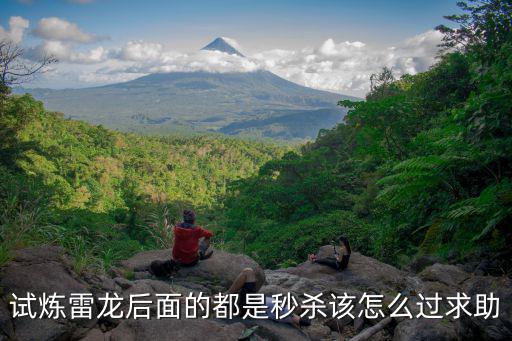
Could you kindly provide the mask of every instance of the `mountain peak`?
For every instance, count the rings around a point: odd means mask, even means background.
[[[218,37],[200,50],[203,50],[218,51],[230,54],[234,54],[243,57],[245,56],[237,50],[237,49],[231,46],[236,44],[237,43],[228,38],[222,37]]]

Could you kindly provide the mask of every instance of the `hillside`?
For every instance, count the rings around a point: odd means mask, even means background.
[[[28,95],[20,96],[1,97],[0,108],[0,231],[0,262],[7,260],[11,249],[29,244],[50,241],[57,241],[85,263],[108,264],[115,259],[142,249],[165,245],[166,224],[171,224],[183,207],[194,207],[201,212],[201,223],[209,223],[219,198],[224,196],[231,181],[254,174],[263,163],[282,154],[285,148],[270,144],[210,136],[183,138],[153,138],[115,132],[83,122],[65,119],[59,114],[45,111],[42,104]]]
[[[303,146],[301,152],[291,152],[262,166],[257,175],[237,182],[226,201],[226,242],[232,248],[252,255],[265,266],[276,267],[293,264],[306,258],[320,244],[327,244],[336,236],[346,234],[356,250],[393,264],[405,266],[416,257],[427,254],[452,262],[479,263],[488,273],[511,276],[512,214],[512,44],[510,32],[510,16],[498,17],[504,31],[487,31],[488,27],[494,27],[494,12],[483,5],[474,12],[482,11],[482,21],[474,22],[481,37],[464,37],[473,42],[463,50],[444,53],[436,65],[426,72],[395,79],[388,68],[375,75],[372,89],[362,102],[341,101],[340,105],[350,108],[344,123],[332,129],[322,131],[316,140]],[[446,43],[458,44],[458,38],[448,35]]]
[[[48,109],[62,112],[68,117],[127,131],[152,132],[162,133],[180,131],[217,131],[233,134],[243,133],[247,135],[284,138],[315,138],[320,128],[332,128],[334,123],[340,122],[346,110],[335,106],[338,101],[349,97],[304,87],[283,79],[267,71],[256,71],[241,73],[178,72],[160,74],[152,74],[127,82],[92,88],[56,90],[46,89],[18,89],[17,92],[29,92],[36,98],[43,101]],[[308,131],[298,131],[292,128],[294,124],[307,124],[311,121],[315,121],[315,125]],[[273,120],[280,120],[281,133],[275,133],[271,128],[271,123],[265,121],[269,116]],[[243,131],[230,129],[229,124],[244,125]],[[322,108],[326,115],[319,114],[317,110]],[[332,116],[337,118],[333,123]]]

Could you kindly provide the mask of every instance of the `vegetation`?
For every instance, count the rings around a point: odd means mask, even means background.
[[[416,253],[433,253],[444,257],[459,258],[476,251],[493,251],[509,248],[511,243],[512,185],[512,3],[504,0],[486,0],[459,4],[466,14],[446,17],[461,25],[457,30],[442,25],[438,29],[445,33],[445,52],[429,71],[395,80],[391,71],[385,68],[381,74],[373,75],[371,91],[363,102],[341,101],[341,105],[351,108],[344,123],[331,130],[322,130],[315,142],[305,145],[300,152],[291,152],[264,165],[256,176],[236,182],[226,199],[226,242],[230,247],[252,253],[265,266],[277,266],[304,260],[310,252],[340,234],[348,235],[356,249],[394,264],[406,262]]]
[[[228,181],[253,174],[261,164],[282,154],[283,147],[267,144],[220,137],[156,138],[114,132],[82,122],[64,119],[61,114],[44,111],[42,104],[28,95],[22,96],[11,95],[0,97],[0,262],[7,261],[11,249],[36,243],[55,242],[66,247],[76,257],[78,271],[91,264],[108,267],[116,260],[146,248],[168,247],[171,241],[169,227],[174,223],[183,207],[194,207],[201,211],[202,223],[207,223],[212,219],[217,198],[225,194]]]
[[[442,25],[445,50],[436,65],[426,72],[396,79],[389,68],[371,77],[371,90],[364,101],[341,101],[340,105],[350,109],[345,122],[330,130],[321,130],[316,141],[303,145],[299,151],[263,143],[211,136],[154,138],[113,132],[102,127],[65,119],[60,114],[48,112],[30,96],[0,95],[0,263],[8,260],[12,249],[36,243],[55,242],[67,248],[76,258],[76,268],[80,271],[92,264],[107,268],[118,259],[126,257],[141,249],[169,247],[172,242],[170,228],[183,206],[190,206],[200,211],[200,221],[216,231],[220,247],[248,253],[267,267],[295,264],[306,259],[307,254],[341,234],[348,235],[354,249],[391,263],[403,264],[419,253],[458,259],[474,252],[494,252],[511,249],[512,233],[512,7],[510,0],[486,0],[459,4],[467,14],[447,17],[460,25],[456,30]]]

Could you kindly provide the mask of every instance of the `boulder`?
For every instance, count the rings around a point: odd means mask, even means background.
[[[415,257],[406,265],[404,269],[411,272],[418,273],[425,269],[427,267],[440,262],[440,258],[432,255],[424,254]]]
[[[408,319],[398,324],[394,330],[394,334],[393,341],[430,341],[434,340],[439,341],[445,341],[458,340],[455,325],[447,320],[419,319]]]
[[[11,317],[11,314],[7,307],[7,304],[2,300],[0,300],[0,337],[3,336],[7,337],[9,339],[14,339],[14,328]]]
[[[377,260],[363,255],[354,251],[351,255],[348,267],[343,271],[338,271],[327,266],[313,263],[308,261],[302,263],[295,267],[284,269],[287,272],[304,278],[321,280],[335,287],[350,287],[365,291],[381,292],[379,293],[401,291],[405,288],[404,279],[408,274],[390,265],[381,262]],[[333,255],[332,246],[322,246],[317,254],[318,259]]]
[[[293,340],[302,341],[312,340],[311,339],[307,331],[309,328],[302,330],[300,330],[288,324],[265,319],[247,319],[235,318],[232,320],[226,321],[227,323],[242,324],[247,328],[251,328],[258,325],[255,334],[264,340],[281,341]]]
[[[218,250],[214,250],[213,256],[204,261],[200,261],[197,265],[189,267],[182,267],[174,277],[176,281],[185,280],[188,282],[196,282],[212,289],[211,291],[226,290],[244,268],[251,268],[255,271],[257,280],[257,288],[259,289],[265,281],[265,275],[261,267],[252,259],[246,255],[234,254]],[[169,258],[170,254],[170,250],[158,250],[156,251],[148,251],[139,253],[127,260],[121,262],[120,265],[126,269],[136,272],[146,272],[152,261],[157,260],[163,260]]]
[[[468,308],[469,311],[476,311],[476,295],[493,293],[495,297],[499,298],[499,316],[496,318],[490,317],[486,319],[482,316],[470,316],[464,315],[458,320],[459,324],[459,335],[461,339],[495,340],[512,340],[512,280],[507,277],[476,276],[464,282],[463,291],[472,298]]]
[[[84,337],[79,340],[82,341],[108,341],[111,339],[110,338],[109,334],[105,333],[104,333],[99,329],[94,328],[89,331]]]
[[[245,328],[242,323],[225,324],[219,321],[215,320],[183,319],[163,319],[155,320],[125,320],[117,327],[111,331],[110,340],[115,341],[157,340],[179,340],[202,341],[206,340],[212,341],[237,340],[242,334]]]
[[[437,263],[424,269],[419,275],[422,280],[427,281],[437,281],[453,287],[459,287],[464,281],[470,277],[470,274],[464,271],[460,268],[454,265]]]
[[[0,285],[4,294],[11,298],[13,293],[19,297],[26,296],[27,292],[32,293],[39,298],[44,292],[48,295],[55,293],[66,296],[61,303],[65,308],[64,310],[66,317],[57,319],[31,319],[27,317],[15,318],[13,324],[17,340],[51,340],[69,337],[79,328],[89,328],[96,324],[96,320],[82,319],[71,320],[69,304],[67,304],[71,293],[91,293],[87,284],[74,273],[71,268],[71,259],[62,248],[53,246],[41,246],[20,250],[15,253],[13,259],[1,268]],[[96,316],[98,312],[94,304],[92,316]],[[37,314],[41,309],[33,309]],[[37,303],[34,308],[39,308]]]

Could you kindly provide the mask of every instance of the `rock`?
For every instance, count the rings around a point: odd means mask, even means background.
[[[171,289],[170,284],[165,282],[156,280],[148,279],[143,279],[141,280],[137,280],[133,281],[131,286],[130,286],[123,292],[123,296],[128,296],[132,294],[142,294],[149,293],[154,297],[156,293],[157,294],[171,293]]]
[[[120,277],[115,277],[117,278],[114,278],[115,283],[122,289],[124,290],[128,289],[133,286],[133,282],[124,278]]]
[[[415,272],[413,273],[418,273],[425,269],[427,267],[440,262],[440,258],[437,257],[432,255],[424,254],[414,257],[414,258],[405,268],[406,271]]]
[[[152,261],[157,260],[162,260],[169,259],[171,254],[171,250],[154,250],[150,251],[146,251],[138,253],[130,258],[126,260],[121,261],[120,264],[123,268],[133,271],[147,271]]]
[[[398,324],[394,330],[394,334],[393,341],[433,341],[431,340],[442,341],[457,340],[457,334],[454,325],[447,320],[419,319],[408,319]]]
[[[454,265],[436,263],[433,265],[428,267],[421,272],[419,276],[422,280],[427,281],[438,281],[443,283],[449,286],[456,287],[460,286],[464,281],[470,277],[470,275],[458,267]]]
[[[27,317],[16,318],[13,321],[16,338],[20,340],[50,340],[68,337],[78,328],[90,328],[96,323],[96,319],[76,319],[71,322],[70,309],[68,302],[71,293],[91,293],[85,282],[79,279],[75,273],[70,269],[71,263],[70,258],[65,253],[62,248],[50,246],[42,246],[38,247],[20,250],[15,253],[13,259],[1,268],[0,286],[6,295],[14,294],[18,297],[26,296],[27,292],[32,293],[39,298],[44,292],[48,295],[55,293],[65,295],[65,299],[61,301],[66,317],[57,319],[31,319]],[[92,316],[96,316],[98,312],[94,304]],[[41,309],[34,309],[36,313]]]
[[[312,340],[324,340],[329,339],[329,338],[331,334],[331,329],[327,326],[323,325],[319,323],[313,323],[312,325],[304,329],[311,339]]]
[[[227,289],[244,268],[251,268],[255,271],[257,280],[257,288],[259,289],[265,281],[265,274],[259,265],[252,259],[245,255],[237,254],[233,254],[218,250],[214,250],[213,256],[207,260],[201,261],[196,266],[186,267],[182,267],[174,277],[176,280],[185,279],[188,281],[194,281],[199,282],[207,287]],[[167,259],[170,255],[170,250],[159,250],[155,251],[148,251],[139,253],[131,258],[120,263],[125,269],[137,272],[146,272],[152,261]]]
[[[0,336],[3,335],[5,336],[9,339],[14,339],[14,327],[11,318],[11,314],[7,307],[7,304],[2,300],[0,300]]]
[[[463,290],[466,294],[472,298],[468,308],[470,312],[476,312],[476,294],[484,294],[488,295],[492,292],[494,296],[499,298],[499,316],[496,318],[490,317],[486,320],[483,316],[471,317],[464,315],[458,320],[459,324],[459,336],[463,339],[494,340],[512,340],[512,279],[505,277],[477,276],[468,280],[464,283]]]
[[[120,286],[111,278],[103,274],[99,274],[86,272],[81,275],[83,280],[87,283],[92,291],[97,293],[106,292],[120,292]]]
[[[225,322],[230,323],[243,324],[246,328],[250,328],[257,325],[258,329],[256,330],[255,334],[260,337],[264,340],[269,340],[284,341],[291,340],[304,341],[311,340],[307,332],[298,329],[288,324],[278,322],[269,320],[261,319],[244,319],[237,318]]]
[[[61,246],[47,245],[37,247],[21,249],[15,251],[13,259],[14,262],[24,263],[39,264],[37,263],[56,262],[64,263],[68,265],[72,264],[71,259],[66,253],[64,249]]]
[[[96,329],[92,329],[79,341],[106,341],[110,340],[109,335],[107,335],[100,330],[95,328]]]
[[[202,341],[206,340],[211,341],[237,340],[245,328],[242,323],[225,324],[215,320],[208,320],[186,319],[181,320],[175,319],[164,319],[158,320],[126,320],[120,323],[120,325],[111,331],[110,341],[117,341],[156,340],[181,340]]]
[[[402,291],[405,285],[403,280],[407,273],[387,264],[381,262],[353,251],[351,255],[348,267],[343,271],[339,271],[323,265],[312,263],[308,261],[300,264],[296,267],[288,268],[282,270],[287,272],[304,278],[321,280],[330,285],[336,287],[352,287],[362,291],[385,292],[391,292]],[[318,253],[316,257],[332,256],[332,246],[323,246]]]

